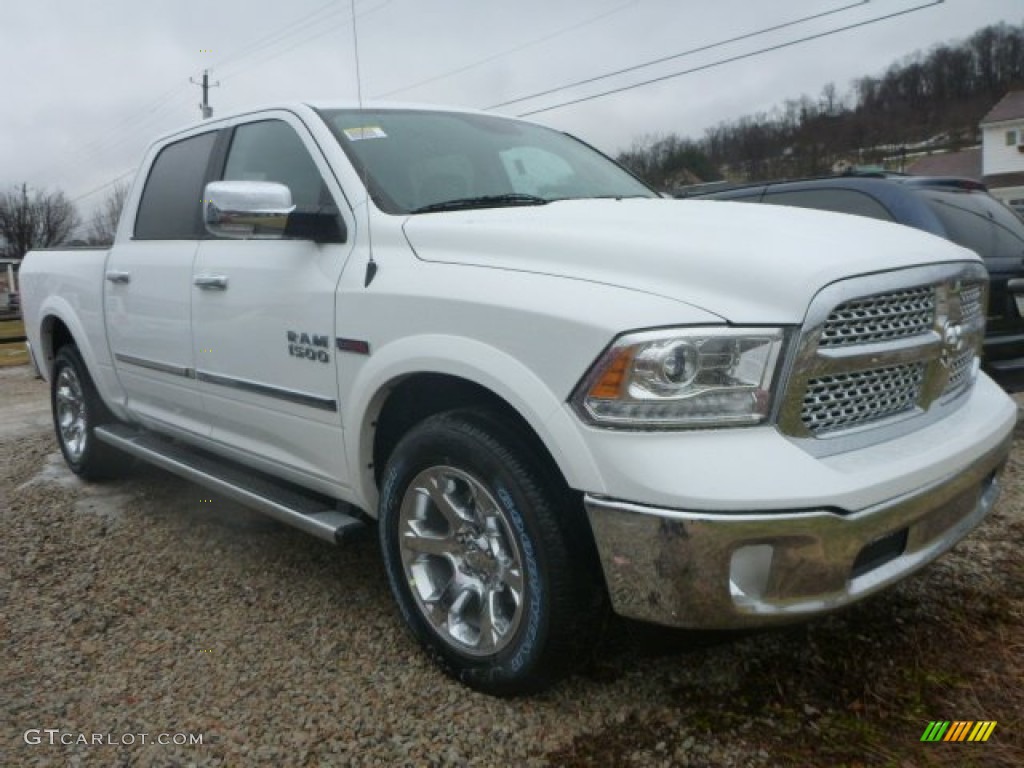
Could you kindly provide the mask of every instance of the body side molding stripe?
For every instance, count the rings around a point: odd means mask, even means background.
[[[119,362],[143,368],[188,378],[195,378],[196,374],[194,370],[190,368],[146,359],[120,353],[115,353],[114,357]]]
[[[194,375],[197,381],[241,390],[323,410],[336,412],[339,408],[336,400],[253,382],[197,370]]]

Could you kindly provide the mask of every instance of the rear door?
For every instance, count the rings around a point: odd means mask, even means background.
[[[104,287],[104,310],[108,338],[117,375],[127,395],[127,408],[144,423],[199,436],[210,433],[194,378],[195,362],[191,340],[192,271],[201,230],[201,195],[218,133],[212,130],[161,147],[150,168],[135,215],[131,238],[120,237],[108,256]]]
[[[316,243],[306,239],[240,240],[210,238],[200,244],[193,272],[193,332],[197,382],[207,407],[213,438],[225,450],[298,481],[344,482],[348,475],[343,448],[334,337],[336,289],[352,243]],[[229,180],[272,181],[288,185],[298,212],[331,211],[342,217],[348,232],[353,232],[351,216],[323,155],[301,121],[289,112],[279,112],[258,121],[240,124],[233,129],[221,179]]]

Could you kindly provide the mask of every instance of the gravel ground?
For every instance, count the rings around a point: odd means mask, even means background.
[[[140,466],[118,482],[87,487],[66,471],[49,430],[47,388],[21,368],[0,370],[0,678],[0,766],[242,766],[246,765],[495,766],[1023,765],[1024,587],[1021,449],[1015,450],[1001,507],[968,542],[912,581],[837,616],[782,631],[726,637],[672,633],[617,621],[587,671],[532,699],[498,700],[474,693],[442,676],[416,649],[393,609],[374,539],[336,549],[157,470]],[[996,720],[1000,724],[987,744],[920,744],[923,728],[934,719]],[[202,744],[154,744],[160,734],[201,737]],[[115,744],[60,743],[98,739]]]

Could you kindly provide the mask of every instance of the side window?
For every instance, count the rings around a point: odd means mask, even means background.
[[[891,213],[875,199],[864,193],[858,191],[845,189],[819,189],[787,192],[773,192],[769,190],[763,201],[765,203],[821,210],[856,215],[888,221],[896,221]]]
[[[756,203],[761,202],[762,188],[757,188],[757,190],[734,193],[713,194],[708,196],[708,199],[712,199],[733,202],[741,202]],[[697,198],[701,198],[698,194]]]
[[[197,239],[201,237],[201,200],[208,162],[216,137],[216,132],[209,132],[168,145],[161,150],[151,168],[141,198],[135,223],[134,238],[142,240],[166,240]]]
[[[948,237],[958,244],[973,250],[985,259],[1000,258],[1020,258],[1024,252],[1024,228],[1017,217],[1000,203],[984,194],[975,194],[936,191],[925,194],[929,205],[938,216],[946,230]]]
[[[272,181],[287,185],[291,189],[293,203],[301,210],[312,211],[331,202],[326,186],[312,158],[298,135],[287,123],[277,120],[268,120],[238,126],[234,131],[222,180]]]

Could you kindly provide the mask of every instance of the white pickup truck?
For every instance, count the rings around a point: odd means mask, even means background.
[[[388,578],[403,619],[446,672],[483,691],[504,695],[540,690],[586,655],[606,611],[681,628],[740,628],[799,620],[832,611],[898,581],[951,548],[992,510],[1016,419],[1015,405],[978,369],[987,294],[986,271],[973,253],[911,228],[815,211],[664,199],[586,144],[556,131],[479,112],[300,103],[211,120],[157,140],[144,158],[111,249],[31,252],[21,272],[26,325],[33,361],[51,386],[57,441],[71,469],[86,478],[111,474],[130,453],[333,542],[376,523]]]

